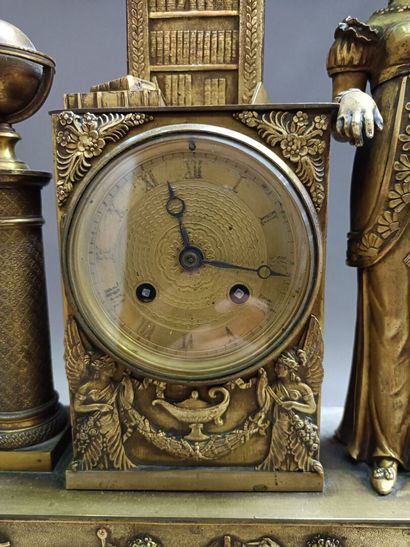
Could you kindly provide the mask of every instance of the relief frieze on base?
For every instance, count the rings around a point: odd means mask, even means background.
[[[215,465],[238,465],[234,458],[248,458],[250,471],[296,471],[323,474],[323,469],[319,462],[318,399],[323,376],[323,341],[318,320],[312,315],[300,345],[288,348],[271,365],[260,369],[250,380],[237,379],[220,386],[194,388],[174,386],[161,381],[146,378],[138,379],[109,356],[95,350],[80,333],[80,329],[73,316],[67,323],[65,356],[72,403],[74,459],[72,465],[72,471],[109,470],[129,470],[154,461],[168,465],[179,462],[191,464]]]
[[[147,534],[140,534],[129,538],[122,542],[118,542],[112,539],[112,534],[105,528],[99,528],[95,534],[100,542],[101,547],[168,547],[156,538],[154,538]],[[210,542],[206,547],[289,547],[272,536],[261,537],[258,539],[248,540],[244,540],[232,535],[224,535]],[[344,547],[342,540],[334,536],[323,534],[318,534],[307,539],[302,547]],[[181,537],[179,541],[184,541]]]

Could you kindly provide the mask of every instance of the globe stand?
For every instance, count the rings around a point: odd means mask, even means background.
[[[42,233],[41,189],[52,178],[49,173],[28,170],[28,165],[16,157],[15,146],[21,137],[10,124],[27,119],[38,110],[48,96],[54,73],[54,62],[48,57],[36,52],[32,43],[20,30],[4,21],[0,21],[0,137],[0,273],[2,280],[0,291],[0,323],[2,327],[0,344],[0,470],[50,471],[65,444],[67,425],[67,413],[60,403],[53,386]]]
[[[15,152],[15,147],[17,143],[21,138],[11,125],[7,123],[0,123],[0,170],[24,170],[28,169],[28,165],[24,162],[17,159]]]

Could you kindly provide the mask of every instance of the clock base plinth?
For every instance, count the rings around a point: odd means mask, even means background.
[[[44,472],[52,471],[68,445],[70,441],[70,428],[67,426],[63,431],[51,439],[45,442],[25,449],[5,450],[0,450],[0,471],[11,471]]]
[[[369,466],[355,463],[345,455],[345,447],[334,441],[333,434],[341,418],[341,409],[325,408],[322,417],[322,461],[326,471],[326,485],[323,494],[301,493],[245,493],[143,492],[102,492],[65,490],[63,482],[63,471],[69,457],[61,459],[53,473],[0,473],[0,544],[10,542],[12,546],[43,545],[50,547],[102,547],[109,544],[115,547],[126,547],[132,544],[145,545],[137,538],[151,538],[151,545],[159,547],[268,547],[311,547],[315,545],[328,545],[332,547],[382,546],[408,547],[410,532],[410,476],[400,472],[396,490],[387,498],[381,498],[369,487]]]
[[[66,471],[66,488],[72,490],[100,490],[173,491],[257,492],[323,492],[324,476],[317,473],[308,472],[297,473],[297,480],[295,480],[295,472],[260,472],[242,468],[229,469],[225,468],[180,469],[168,468],[162,470],[141,468],[141,470],[121,471]]]

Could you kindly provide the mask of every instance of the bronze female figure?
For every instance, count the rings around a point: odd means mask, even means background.
[[[373,466],[371,482],[377,492],[384,495],[391,492],[396,482],[398,467],[410,470],[410,2],[406,0],[391,0],[388,7],[374,12],[366,25],[350,17],[338,26],[328,60],[328,71],[333,80],[334,98],[341,104],[335,130],[336,138],[350,142],[358,147],[353,172],[351,198],[351,226],[348,249],[348,264],[358,269],[358,310],[352,372],[344,416],[338,432],[339,439],[347,445],[350,456]],[[372,97],[364,93],[368,81],[371,87]]]

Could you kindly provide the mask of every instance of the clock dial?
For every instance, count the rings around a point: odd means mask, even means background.
[[[97,173],[82,194],[68,223],[65,253],[69,292],[88,332],[115,357],[145,374],[184,381],[200,381],[232,376],[274,354],[294,330],[312,299],[317,275],[317,236],[302,197],[271,160],[247,145],[245,140],[213,136],[197,130],[160,136],[133,146],[114,158]]]

